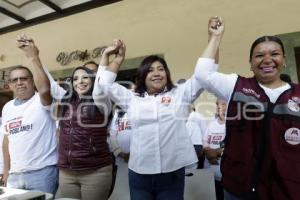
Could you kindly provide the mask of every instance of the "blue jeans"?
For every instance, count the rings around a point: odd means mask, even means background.
[[[169,173],[153,174],[154,175],[148,174],[139,174],[129,169],[129,183],[131,200],[165,200],[169,199],[176,200],[183,200],[184,198],[185,171],[185,168],[180,169]]]
[[[58,183],[58,170],[57,166],[47,166],[47,167],[37,170],[20,173],[15,173],[9,174],[7,182],[7,187],[19,189],[33,190],[37,190],[55,195],[57,189]]]

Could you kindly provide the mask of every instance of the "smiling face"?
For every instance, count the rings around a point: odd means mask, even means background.
[[[253,51],[251,58],[251,69],[253,72],[255,76],[258,81],[259,82],[263,84],[268,84],[270,85],[275,84],[280,81],[280,75],[282,72],[284,68],[285,62],[285,58],[284,53],[281,47],[277,42],[271,41],[265,41],[256,45]]]
[[[148,74],[147,75],[145,81],[146,88],[149,95],[153,95],[153,94],[161,92],[166,86],[167,84],[167,75],[164,67],[163,64],[158,61],[156,61],[152,63],[148,70]]]
[[[73,76],[73,87],[76,92],[79,96],[82,96],[88,92],[92,86],[92,82],[90,76],[86,71],[82,69],[77,69],[79,70],[76,70]]]
[[[10,72],[9,86],[10,88],[13,92],[16,98],[23,100],[25,100],[31,98],[34,94],[35,91],[34,86],[33,78],[29,71],[23,68],[19,68],[14,70]]]

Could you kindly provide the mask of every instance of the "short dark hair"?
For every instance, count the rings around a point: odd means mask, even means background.
[[[263,42],[270,41],[275,42],[279,44],[282,50],[284,56],[285,54],[284,46],[280,38],[279,38],[275,36],[263,36],[258,38],[252,43],[251,47],[250,52],[249,62],[251,62],[251,60],[253,53],[255,47],[259,44]]]
[[[31,78],[32,76],[33,78],[33,75],[30,69],[27,67],[20,65],[18,66],[13,67],[10,71],[10,75],[13,71],[18,70],[26,70]]]
[[[88,61],[83,64],[83,67],[87,66],[85,65],[93,64],[97,66],[97,69],[99,64],[92,60],[90,61]]]
[[[165,60],[162,58],[156,55],[152,55],[145,57],[140,64],[138,70],[137,68],[136,87],[135,91],[141,95],[147,90],[145,83],[146,78],[149,72],[149,69],[153,63],[157,61],[161,63],[163,66],[166,72],[167,79],[167,83],[166,86],[168,91],[172,89],[174,86],[173,81],[172,83],[170,72],[167,64]]]

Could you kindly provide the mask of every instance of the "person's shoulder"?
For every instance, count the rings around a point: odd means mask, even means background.
[[[216,125],[219,125],[218,119],[219,118],[215,117],[208,122],[208,127],[216,127]]]
[[[198,119],[203,120],[205,119],[205,116],[203,114],[196,111],[194,112],[193,113],[194,117]]]
[[[290,83],[291,86],[295,88],[295,90],[300,91],[299,88],[300,90],[300,84],[298,83]]]
[[[6,103],[5,104],[3,107],[2,112],[6,110],[7,109],[8,109],[12,106],[14,101],[15,101],[15,98],[11,100]]]
[[[205,120],[205,119],[204,115],[196,111],[194,111],[190,113],[188,120],[194,121]]]

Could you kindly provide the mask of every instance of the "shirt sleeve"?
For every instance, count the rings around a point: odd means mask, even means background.
[[[106,113],[108,115],[112,110],[112,103],[108,95],[104,92],[104,88],[100,87],[98,82],[100,79],[105,78],[106,67],[100,65],[98,68],[98,69],[94,85],[93,94],[93,98],[95,103],[98,108],[102,113]]]
[[[198,73],[201,73],[201,70],[197,69],[203,66],[198,64],[199,60],[196,65],[194,72],[190,79],[188,79],[183,85],[182,83],[183,86],[180,85],[179,87],[183,87],[184,89],[184,101],[188,103],[191,103],[196,100],[199,96],[204,90],[205,89],[203,83],[200,79],[201,75]],[[203,65],[207,66],[209,71],[217,71],[218,67],[218,64],[215,64],[213,59],[205,59],[203,60],[204,64]]]
[[[110,125],[109,134],[110,134],[109,139],[110,144],[111,148],[112,153],[113,151],[114,156],[116,156],[117,157],[122,151],[118,143],[117,136],[118,131],[117,116],[118,115],[117,112],[115,112],[112,120]]]
[[[203,145],[203,137],[206,127],[205,119],[204,118],[200,113],[196,113],[192,112],[186,124],[189,136],[190,136],[191,140],[194,145]]]
[[[98,95],[102,96],[106,96],[106,97],[114,102],[118,105],[126,112],[128,108],[130,100],[134,95],[134,93],[126,88],[117,83],[114,82],[117,76],[118,75],[114,73],[107,70],[103,70],[102,72],[101,70],[101,76],[97,74],[96,80],[96,84],[98,84],[94,89],[95,91],[95,88],[98,92]]]
[[[206,89],[210,92],[215,94],[217,96],[223,98],[223,99],[228,101],[231,95],[238,77],[237,74],[225,74],[217,72],[213,62],[213,59],[203,58],[199,58],[197,64],[196,71],[197,69],[197,78],[203,86]]]
[[[66,90],[64,89],[60,86],[59,85],[53,78],[46,67],[44,65],[43,68],[49,80],[51,89],[51,94],[53,98],[57,100],[61,100],[66,93]]]

